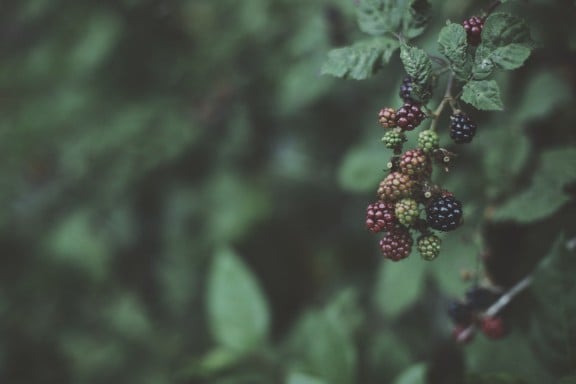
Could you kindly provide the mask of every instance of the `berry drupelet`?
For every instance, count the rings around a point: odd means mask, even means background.
[[[457,200],[452,196],[447,195],[443,195],[435,198],[430,202],[426,208],[427,222],[431,228],[442,231],[450,231],[456,229],[462,222],[463,211],[461,202]]]
[[[404,198],[395,203],[394,208],[394,212],[399,222],[403,225],[407,226],[411,226],[417,219],[419,215],[418,202],[411,198]]]
[[[462,24],[467,34],[467,41],[469,45],[475,46],[479,45],[481,41],[481,34],[484,24],[484,20],[476,16],[473,16],[468,19],[464,20]]]
[[[408,230],[400,227],[390,231],[380,241],[380,247],[384,257],[393,261],[398,261],[409,256],[413,244],[413,240]]]
[[[414,190],[415,182],[407,175],[397,172],[391,172],[380,184],[377,193],[380,200],[385,201],[396,201],[402,198],[411,196]]]
[[[422,149],[413,149],[405,152],[400,158],[399,167],[401,173],[408,175],[414,178],[425,177],[429,177],[432,171],[431,162],[429,158],[426,154]]]
[[[438,135],[435,131],[429,130],[425,130],[420,132],[418,138],[418,146],[423,152],[427,154],[431,152],[439,147],[439,139]]]
[[[366,225],[367,229],[374,233],[391,230],[398,226],[398,221],[394,213],[395,205],[391,203],[379,201],[368,205],[366,213]]]
[[[410,131],[417,127],[423,121],[426,116],[422,111],[419,104],[409,102],[404,104],[403,106],[396,111],[396,125],[404,131]]]
[[[394,149],[400,149],[403,143],[407,141],[406,135],[402,132],[399,132],[395,130],[390,130],[392,131],[387,131],[384,135],[381,140],[387,148]]]
[[[431,234],[427,235],[424,235],[418,238],[417,243],[417,249],[421,256],[424,260],[431,261],[435,259],[439,256],[441,245],[441,240],[438,236]]]
[[[466,143],[470,143],[475,135],[477,126],[475,122],[472,120],[465,114],[461,112],[458,112],[450,116],[450,136],[454,142],[459,144]]]

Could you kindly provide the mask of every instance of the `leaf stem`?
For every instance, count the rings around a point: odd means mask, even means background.
[[[501,1],[497,0],[492,3],[485,12],[485,16],[482,18],[484,19],[488,17],[489,15],[495,11],[497,7],[501,5],[502,3]]]
[[[453,98],[451,94],[454,76],[452,72],[450,72],[448,78],[445,92],[442,100],[436,109],[432,112],[432,116],[433,120],[429,128],[430,130],[435,131],[441,114],[445,107],[447,103],[453,104]]]

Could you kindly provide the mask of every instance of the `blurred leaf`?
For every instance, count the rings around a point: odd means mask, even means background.
[[[572,375],[574,376],[568,376],[563,378],[559,380],[556,384],[576,384],[576,375]]]
[[[538,300],[538,305],[533,312],[532,333],[531,343],[541,360],[552,374],[559,376],[576,373],[576,299],[576,282],[574,278],[576,271],[576,249],[569,250],[566,245],[565,236],[561,235],[557,240],[544,260],[534,273],[533,287],[532,289]]]
[[[497,12],[487,17],[485,21],[481,36],[482,40],[481,45],[492,50],[500,47],[504,47],[510,44],[517,44],[532,48],[533,44],[530,34],[530,30],[524,21],[518,17],[507,13]]]
[[[426,86],[432,74],[432,62],[426,52],[420,48],[414,47],[410,47],[406,45],[402,45],[401,48],[400,56],[406,72],[412,79],[414,83],[422,87]]]
[[[497,208],[492,219],[499,220],[513,220],[521,222],[528,222],[541,219],[553,213],[570,199],[568,194],[564,193],[563,187],[570,182],[576,180],[576,149],[570,148],[549,150],[542,153],[539,167],[535,170],[533,179],[530,187],[519,194],[511,198],[501,206]]]
[[[397,41],[388,37],[379,37],[360,41],[351,46],[333,49],[328,53],[328,57],[321,69],[321,74],[327,74],[342,78],[348,78],[358,80],[363,80],[373,75],[381,68],[383,64],[387,63],[392,55],[398,47]]]
[[[373,35],[382,35],[388,32],[397,32],[408,38],[414,38],[421,34],[424,30],[428,20],[429,2],[425,0],[364,0],[358,3],[357,15],[359,27],[364,32]]]
[[[393,384],[426,384],[426,368],[427,370],[426,364],[422,363],[417,364],[413,365],[407,369],[396,378],[393,382]]]
[[[342,328],[340,322],[322,311],[310,311],[297,323],[290,340],[290,348],[298,371],[307,372],[331,384],[351,384],[355,382],[355,377],[357,354],[353,340],[346,330]]]
[[[370,366],[370,371],[374,372],[374,376],[382,379],[383,382],[388,382],[400,372],[412,363],[413,359],[409,345],[403,340],[399,338],[398,333],[390,326],[385,329],[376,331],[370,330],[370,341],[367,352],[367,359]]]
[[[373,299],[377,308],[384,314],[391,317],[395,317],[417,301],[424,285],[424,276],[427,264],[418,257],[413,256],[398,262],[380,262],[378,275],[373,294]]]
[[[528,382],[521,378],[505,373],[490,373],[488,374],[471,374],[467,376],[466,380],[466,384],[528,384]]]
[[[569,83],[558,75],[547,70],[543,70],[540,72],[528,77],[528,82],[522,96],[519,106],[514,110],[518,111],[515,117],[515,120],[522,122],[545,117],[556,108],[563,104],[570,102],[571,94],[571,89]],[[546,98],[541,96],[546,94]]]
[[[116,297],[104,310],[104,317],[111,328],[120,335],[137,340],[147,340],[150,336],[149,334],[153,328],[147,316],[145,308],[135,295],[131,294],[123,294]]]
[[[465,102],[480,110],[501,110],[504,108],[500,96],[500,91],[497,83],[493,80],[481,80],[477,81],[470,81],[464,85],[461,99]]]
[[[387,163],[389,155],[384,147],[375,146],[368,148],[357,146],[359,147],[352,147],[346,154],[338,170],[338,177],[339,185],[345,190],[355,192],[364,192],[377,189],[378,184],[385,176],[383,171],[387,169]]]
[[[489,197],[493,198],[503,193],[508,192],[515,187],[514,181],[519,175],[526,163],[530,157],[532,147],[529,140],[524,132],[505,120],[502,124],[497,124],[485,130],[480,127],[476,144],[482,148],[482,157],[483,167],[486,177],[486,190]]]
[[[468,46],[466,32],[462,25],[454,23],[448,23],[440,32],[438,39],[439,48],[439,52],[445,56],[449,60],[451,69],[459,79],[467,79],[469,76],[472,68],[471,57],[468,50]]]
[[[290,372],[286,380],[285,384],[326,384],[326,382],[315,377],[302,373],[294,371],[293,371],[291,372]]]
[[[208,279],[207,295],[206,299],[209,324],[212,334],[217,343],[239,353],[250,351],[266,342],[268,336],[270,319],[266,300],[250,270],[246,267],[239,257],[226,247],[218,251],[215,256]]]

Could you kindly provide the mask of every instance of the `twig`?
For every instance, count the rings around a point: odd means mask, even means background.
[[[453,82],[453,73],[450,73],[447,82],[445,93],[442,100],[436,109],[432,114],[433,120],[429,128],[430,130],[435,131],[438,123],[439,118],[442,112],[445,107],[446,103],[452,103],[453,99],[451,94],[451,90]]]
[[[502,4],[502,2],[500,1],[494,1],[488,8],[485,12],[485,16],[483,17],[484,19],[488,16],[493,12],[494,12],[496,8]]]

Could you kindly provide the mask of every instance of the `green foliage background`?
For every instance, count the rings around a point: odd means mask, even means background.
[[[569,383],[576,377],[576,303],[574,250],[565,247],[576,234],[576,108],[576,11],[574,1],[510,1],[501,8],[526,18],[538,47],[519,71],[497,73],[505,111],[472,113],[480,126],[474,143],[464,148],[451,146],[446,130],[441,128],[442,144],[460,153],[452,172],[437,178],[465,202],[466,225],[446,238],[440,259],[429,264],[413,256],[400,264],[382,262],[375,237],[363,230],[365,206],[372,201],[390,153],[378,142],[382,133],[374,119],[380,107],[399,104],[397,93],[403,71],[394,40],[375,43],[357,28],[354,1],[262,0],[83,0],[24,0],[2,2],[0,16],[0,144],[1,148],[0,229],[0,381],[10,383],[277,383],[296,384],[399,383]],[[507,308],[513,331],[508,338],[494,343],[480,336],[464,349],[451,344],[445,305],[451,297],[461,297],[469,284],[460,279],[461,269],[476,270],[482,245],[491,252],[485,266],[495,282],[505,287],[534,270],[535,287]],[[437,35],[448,19],[456,23],[488,6],[484,1],[431,1],[430,25],[413,43],[437,53]],[[365,81],[342,80],[320,75],[324,60],[368,49],[374,68],[382,71]],[[405,1],[395,1],[392,8],[408,13]],[[347,77],[362,78],[369,74],[359,71]],[[421,19],[408,27],[422,29]]]

